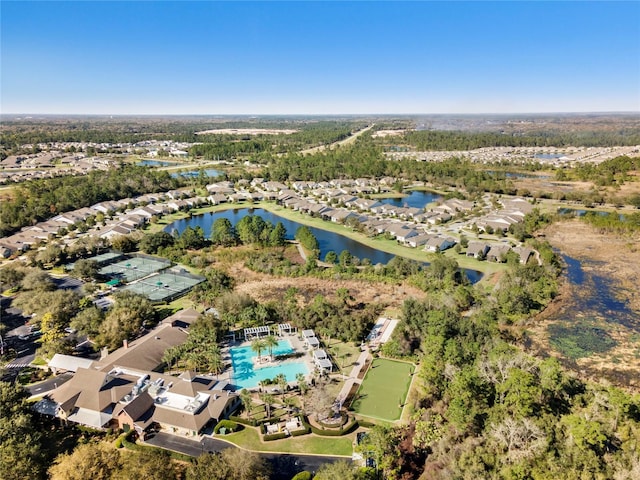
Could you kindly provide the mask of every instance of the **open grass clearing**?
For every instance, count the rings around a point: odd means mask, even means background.
[[[401,418],[402,409],[407,397],[415,366],[409,363],[386,359],[376,358],[367,372],[351,406],[357,414],[387,421],[395,421]]]
[[[353,451],[352,445],[356,434],[354,433],[340,437],[323,437],[312,434],[266,442],[262,441],[256,428],[246,427],[240,431],[228,434],[221,438],[240,447],[250,450],[266,452],[295,453],[351,456]]]
[[[326,350],[333,358],[338,367],[347,375],[351,372],[353,365],[357,360],[361,352],[360,347],[355,345],[351,342],[344,342],[337,340],[330,340],[332,341],[322,342],[326,345]]]

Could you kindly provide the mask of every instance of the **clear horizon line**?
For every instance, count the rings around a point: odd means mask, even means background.
[[[100,112],[94,113],[86,112],[82,113],[30,112],[16,112],[0,113],[0,116],[32,116],[36,115],[43,116],[338,116],[342,115],[355,116],[404,116],[427,115],[537,115],[580,114],[640,114],[640,110],[591,110],[575,111],[524,111],[502,112],[426,112],[404,113],[400,112],[390,113],[349,113],[345,112],[337,113],[278,113],[274,112],[270,113],[108,113]]]

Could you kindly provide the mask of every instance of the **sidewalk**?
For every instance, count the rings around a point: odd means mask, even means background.
[[[341,404],[346,399],[354,384],[360,385],[361,381],[358,377],[362,369],[366,363],[366,361],[370,354],[369,350],[366,345],[364,351],[362,351],[357,360],[349,376],[345,380],[345,382],[337,398],[338,403]]]

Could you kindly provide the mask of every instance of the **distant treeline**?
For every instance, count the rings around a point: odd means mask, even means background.
[[[505,134],[493,132],[426,131],[418,131],[406,132],[403,137],[394,137],[393,141],[396,145],[404,143],[413,146],[420,151],[453,150],[468,150],[486,147],[564,147],[573,146],[596,147],[631,146],[640,144],[640,130],[627,128],[612,132],[598,132],[594,131],[561,133],[555,132],[539,132],[523,134]]]
[[[121,168],[107,171],[94,171],[85,176],[70,176],[28,181],[16,187],[13,199],[3,201],[0,205],[0,236],[10,235],[22,227],[46,220],[64,212],[92,205],[103,201],[127,198],[147,193],[167,191],[180,186],[180,179],[171,177],[169,173],[136,166],[126,165]]]
[[[274,152],[279,153],[311,146],[331,143],[348,137],[352,132],[366,126],[364,121],[262,122],[171,122],[93,121],[85,120],[56,123],[44,121],[20,122],[8,122],[4,124],[0,144],[5,156],[9,153],[19,153],[21,145],[38,143],[43,144],[58,142],[126,143],[135,143],[152,140],[162,140],[193,143],[201,141],[204,145],[195,146],[191,154],[210,159],[220,157],[226,158],[242,153]],[[236,128],[298,129],[298,132],[287,135],[210,134],[196,135],[196,132],[214,129],[233,129]]]
[[[428,181],[436,184],[459,187],[466,187],[470,192],[481,191],[489,191],[497,193],[510,193],[513,188],[508,180],[497,178],[489,172],[478,170],[472,162],[457,157],[440,162],[419,162],[412,160],[404,160],[398,161],[386,160],[380,147],[375,145],[368,139],[359,139],[354,145],[311,155],[292,154],[273,158],[268,165],[267,175],[271,180],[286,181],[325,181],[337,178],[381,177],[388,176],[414,181]]]

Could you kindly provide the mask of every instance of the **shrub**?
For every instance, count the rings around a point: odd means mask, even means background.
[[[217,434],[219,433],[220,429],[224,428],[227,432],[236,432],[242,429],[242,425],[230,420],[222,420],[215,426],[214,431],[214,433]]]
[[[118,449],[123,447],[123,442],[126,436],[128,436],[128,431],[127,433],[120,434],[115,441],[114,446]]]
[[[255,427],[257,426],[257,424],[256,420],[252,419],[246,419],[238,416],[230,415],[229,418],[231,421],[244,425]]]

